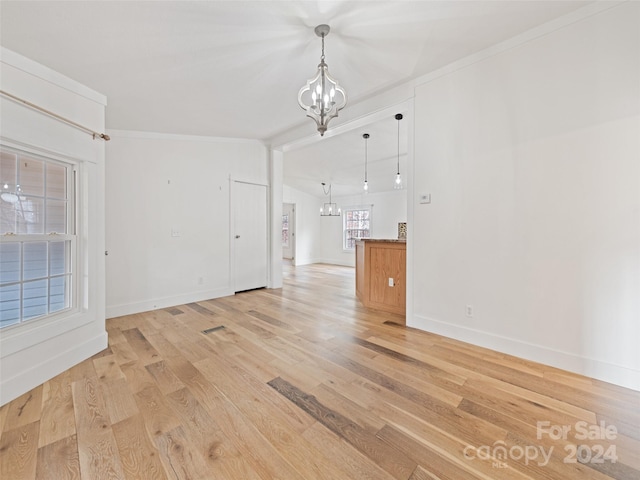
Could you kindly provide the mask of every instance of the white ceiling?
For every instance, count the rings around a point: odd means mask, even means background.
[[[385,0],[348,1],[1,1],[0,6],[0,41],[3,46],[50,67],[108,96],[107,127],[113,129],[268,140],[294,127],[307,124],[312,132],[316,126],[297,105],[297,91],[314,73],[320,57],[320,40],[312,31],[319,23],[328,23],[332,30],[326,40],[326,59],[331,73],[346,90],[351,105],[383,90],[428,73],[583,6],[591,2],[554,0],[476,1]],[[328,179],[360,188],[364,156],[363,131],[352,131],[285,154],[285,181],[299,188]],[[397,123],[392,118],[370,127],[371,186],[387,182],[376,177],[376,170],[394,170],[397,157]]]

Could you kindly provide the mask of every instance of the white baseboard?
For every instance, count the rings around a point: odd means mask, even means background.
[[[187,294],[158,298],[118,305],[106,306],[106,318],[111,318],[138,313],[179,305],[234,295],[234,292],[228,288],[221,289],[193,292]]]
[[[414,315],[412,319],[407,319],[408,326],[465,342],[482,347],[583,375],[634,390],[640,391],[640,371],[595,359],[552,349],[544,346],[533,344],[483,331],[457,325],[425,317]]]
[[[321,263],[321,260],[316,258],[310,258],[296,257],[293,262],[294,266],[300,266],[313,264],[317,263]]]
[[[52,357],[47,357],[40,362],[32,365],[27,369],[12,377],[8,378],[3,378],[0,382],[0,406],[5,404],[56,376],[75,365],[103,350],[108,347],[108,337],[106,332],[102,332],[99,336],[94,337],[83,343],[65,351],[63,351]]]
[[[352,259],[346,259],[348,260],[337,258],[339,259],[331,259],[325,258],[318,262],[319,263],[323,263],[333,265],[345,266],[350,267],[355,267],[355,261],[352,257]]]

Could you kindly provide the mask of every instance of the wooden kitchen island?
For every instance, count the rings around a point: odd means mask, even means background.
[[[356,294],[358,298],[366,307],[398,314],[405,315],[406,311],[406,240],[364,239],[356,242]]]

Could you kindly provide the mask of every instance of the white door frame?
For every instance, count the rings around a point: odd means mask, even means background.
[[[285,211],[285,206],[291,206],[291,212],[289,220],[289,248],[291,256],[290,259],[293,265],[295,265],[296,239],[296,204],[294,203],[284,202],[283,205],[283,215]],[[284,256],[284,251],[283,254],[283,258],[290,258]]]
[[[268,286],[271,273],[270,244],[270,235],[269,220],[271,208],[270,207],[270,188],[268,184],[238,180],[229,177],[229,194],[230,198],[229,209],[229,244],[230,248],[229,263],[229,290],[234,293],[236,292],[236,263],[235,259],[236,251],[235,209],[237,202],[242,201],[236,197],[235,185],[239,183],[264,187],[266,188],[266,210],[267,214],[266,243],[267,266],[266,281],[265,286]]]

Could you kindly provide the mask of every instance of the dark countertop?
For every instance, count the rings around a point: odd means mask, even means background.
[[[372,239],[361,239],[357,241],[362,242],[375,242],[394,243],[406,243],[406,239],[376,239],[370,238]]]

